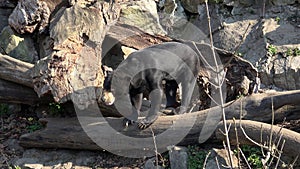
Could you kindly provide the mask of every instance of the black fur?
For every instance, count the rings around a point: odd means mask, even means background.
[[[182,86],[182,99],[179,114],[186,113],[196,81],[197,75],[200,69],[200,60],[197,52],[192,43],[167,42],[162,44],[155,45],[133,53],[128,56],[128,58],[121,63],[114,77],[117,77],[117,84],[126,84],[127,81],[130,81],[129,90],[129,94],[131,103],[134,108],[132,114],[126,117],[125,124],[129,124],[137,120],[142,105],[143,93],[146,89],[150,91],[149,97],[151,102],[151,106],[148,115],[143,119],[138,122],[138,126],[140,129],[144,129],[148,127],[158,118],[158,114],[162,100],[162,94],[165,93],[167,101],[166,107],[174,107],[176,104],[176,92],[179,82]],[[128,86],[124,85],[120,85],[119,87],[113,90],[118,90],[116,97],[119,96],[125,95],[128,90]],[[163,89],[162,84],[162,80],[166,80],[165,91]],[[136,73],[133,77],[132,72]],[[118,101],[117,97],[115,101]]]

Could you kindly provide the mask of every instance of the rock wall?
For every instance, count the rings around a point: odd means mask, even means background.
[[[300,89],[299,71],[300,67],[300,30],[300,5],[298,0],[268,0],[264,1],[254,0],[240,0],[236,1],[228,0],[221,1],[217,0],[211,0],[209,4],[210,17],[212,28],[212,32],[215,46],[231,51],[235,51],[239,55],[252,63],[258,69],[261,80],[264,87],[288,90]],[[173,25],[163,27],[168,29],[168,35],[177,38],[198,41],[204,41],[208,42],[209,35],[206,8],[205,4],[200,0],[195,1],[185,0],[174,1],[169,0],[177,5],[173,5],[174,13],[168,18],[173,21]],[[166,13],[166,8],[170,8],[168,4],[168,0],[161,0],[160,3],[162,10],[158,12],[162,13]],[[165,25],[165,15],[161,15],[161,25]],[[185,24],[180,25],[177,20],[185,20]],[[180,8],[184,8],[184,12],[179,14]]]

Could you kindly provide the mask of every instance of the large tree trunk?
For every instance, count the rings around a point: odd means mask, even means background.
[[[100,93],[96,92],[97,96],[88,95],[80,91],[87,89],[97,90],[102,87],[104,79],[101,67],[101,48],[102,42],[111,24],[115,22],[118,19],[120,10],[118,5],[112,4],[102,1],[98,1],[93,4],[83,4],[79,2],[69,8],[63,8],[54,16],[50,25],[50,36],[54,41],[53,51],[51,55],[39,61],[35,66],[32,74],[33,78],[34,88],[38,95],[41,96],[51,93],[55,101],[60,102],[64,102],[71,100],[84,107],[85,102],[91,98],[97,98]]]
[[[205,110],[181,115],[167,116],[160,116],[156,122],[149,128],[142,131],[138,130],[136,125],[130,126],[126,129],[123,128],[122,118],[111,118],[113,117],[102,118],[96,109],[87,110],[77,114],[82,126],[78,123],[78,119],[45,119],[41,121],[48,124],[47,125],[46,129],[21,136],[20,142],[22,146],[31,147],[58,148],[84,149],[97,150],[101,149],[86,134],[90,135],[89,131],[100,139],[107,140],[112,140],[117,139],[118,134],[136,137],[152,137],[153,133],[157,135],[162,133],[171,127],[176,133],[183,133],[188,129],[190,129],[188,134],[179,144],[185,145],[198,142],[203,143],[213,134],[219,123],[221,118],[220,109],[219,107],[215,107]],[[290,114],[294,114],[299,120],[299,113],[300,107],[296,105],[300,102],[300,91],[294,92],[285,92],[281,94],[259,94],[246,97],[232,103],[228,103],[225,108],[227,119],[231,119],[234,117],[239,120],[240,114],[240,110],[242,110],[243,119],[253,119],[259,121],[270,121],[272,114],[271,107],[272,99],[274,103],[275,120],[282,120],[283,115],[288,118]],[[299,133],[283,130],[283,133],[293,133],[293,137],[285,136],[287,145],[286,150],[290,150],[291,149],[290,145],[300,145],[300,137]],[[246,128],[246,131],[254,132],[252,139],[259,140],[257,133],[260,133],[256,129],[252,131]],[[104,134],[108,126],[114,127],[115,131]],[[145,154],[151,154],[152,149],[148,152],[140,147],[136,147],[136,151],[145,151]],[[166,143],[175,137],[171,135],[164,138]],[[283,107],[289,107],[289,111],[282,111]],[[180,127],[174,127],[174,124],[180,124]],[[165,142],[161,143],[157,146],[164,146]],[[268,126],[263,130],[265,131],[269,130]],[[124,150],[119,151],[130,151],[124,147]],[[288,101],[279,102],[284,99]],[[85,129],[85,133],[82,128],[82,127]],[[291,154],[296,156],[296,153]],[[172,144],[178,144],[176,142]]]

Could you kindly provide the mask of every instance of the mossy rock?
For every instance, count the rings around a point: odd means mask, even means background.
[[[1,51],[2,54],[6,54],[17,59],[21,60],[26,62],[33,63],[38,59],[38,55],[36,50],[35,49],[33,40],[28,36],[26,36],[20,35],[15,32],[8,26],[1,31],[0,38],[1,39],[0,43]]]

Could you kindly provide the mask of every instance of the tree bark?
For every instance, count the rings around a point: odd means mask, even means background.
[[[33,84],[31,76],[31,69],[32,69],[34,65],[26,62],[21,61],[17,59],[15,59],[7,55],[4,55],[0,54],[0,78],[9,81],[14,82],[20,85],[22,85],[33,88]],[[18,88],[15,89],[18,90]]]
[[[22,85],[8,81],[0,79],[0,102],[9,103],[14,103],[23,104],[34,105],[43,101],[43,99],[40,99],[32,88]]]
[[[170,38],[165,36],[157,35],[154,36],[150,34],[144,32],[137,28],[133,26],[117,23],[115,25],[111,26],[107,34],[110,38],[116,39],[119,42],[124,46],[136,49],[142,49],[150,46],[155,44],[159,44],[165,42],[173,41],[174,40]]]
[[[284,139],[285,143],[283,149],[283,154],[288,156],[293,159],[300,155],[300,151],[295,151],[295,148],[300,146],[300,134],[296,132],[274,125],[272,126],[269,124],[259,122],[250,120],[241,120],[243,121],[236,120],[236,123],[232,120],[228,120],[226,124],[231,125],[231,129],[229,132],[229,136],[231,144],[237,144],[236,134],[238,138],[239,144],[244,145],[258,145],[256,144],[264,145],[269,144],[270,138],[272,138],[272,143],[276,146],[281,134],[282,136],[277,148],[279,152]],[[215,131],[216,138],[220,140],[225,141],[224,133],[219,132],[224,130],[223,123],[220,123]],[[236,124],[237,133],[233,130]],[[270,136],[272,132],[272,137]],[[253,140],[249,140],[249,138]]]
[[[115,4],[110,4],[103,1],[98,1],[93,4],[81,4],[79,1],[69,8],[62,8],[53,18],[50,24],[50,37],[54,40],[53,45],[53,53],[48,57],[39,61],[35,66],[32,74],[33,78],[34,88],[38,95],[41,96],[51,93],[55,101],[62,103],[71,100],[77,104],[84,107],[85,103],[92,98],[97,98],[101,94],[98,90],[102,87],[104,79],[101,67],[101,48],[102,42],[111,24],[112,24],[118,19],[120,10],[119,6]],[[88,90],[96,90],[96,96],[79,92],[86,88]]]

